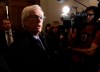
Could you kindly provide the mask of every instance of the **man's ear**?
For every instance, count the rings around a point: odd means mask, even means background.
[[[25,19],[23,22],[22,26],[25,27],[27,27],[28,23],[28,20]]]

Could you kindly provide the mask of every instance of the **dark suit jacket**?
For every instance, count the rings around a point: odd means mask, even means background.
[[[7,55],[9,48],[7,44],[7,43],[5,35],[5,31],[1,31],[0,34],[0,52],[5,58],[5,55]],[[13,38],[14,40],[18,37],[14,37],[16,36],[16,32],[14,31],[12,31]]]
[[[10,51],[11,55],[12,69],[16,72],[20,71],[18,70],[25,72],[23,71],[31,72],[29,71],[36,72],[42,71],[45,72],[49,72],[47,71],[49,67],[48,68],[49,64],[49,59],[47,51],[47,49],[45,50],[44,51],[42,47],[41,49],[41,47],[37,42],[35,38],[34,39],[33,35],[27,32],[22,32],[24,33],[21,33],[20,37],[18,38],[20,39],[18,39],[12,44],[11,49],[11,53]],[[41,36],[40,37],[40,38],[45,48],[47,48],[47,46],[46,46],[44,38]]]
[[[7,63],[4,58],[3,58],[1,54],[0,55],[0,72],[11,72],[11,71]]]

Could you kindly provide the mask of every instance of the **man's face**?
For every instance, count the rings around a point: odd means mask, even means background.
[[[87,16],[88,14],[87,18],[87,22],[91,22],[94,18],[94,13],[91,9],[90,11],[87,11]]]
[[[9,30],[11,28],[11,24],[10,20],[3,20],[3,26],[4,30]]]
[[[26,29],[30,32],[34,34],[37,34],[41,32],[42,31],[43,21],[44,15],[42,11],[40,10],[34,10],[36,11],[31,11],[30,17],[29,15],[28,18],[27,18],[25,23]]]

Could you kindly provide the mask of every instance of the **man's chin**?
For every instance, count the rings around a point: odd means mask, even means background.
[[[32,33],[38,34],[42,31],[39,29],[35,31]]]

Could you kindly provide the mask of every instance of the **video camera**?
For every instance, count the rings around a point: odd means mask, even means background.
[[[72,28],[74,26],[76,28],[80,28],[80,29],[86,25],[86,21],[87,13],[86,14],[83,10],[82,12],[74,14],[72,18],[73,18],[73,24]]]
[[[80,12],[82,13],[78,13],[74,14],[74,18],[86,18],[87,16],[88,15],[84,12]]]

